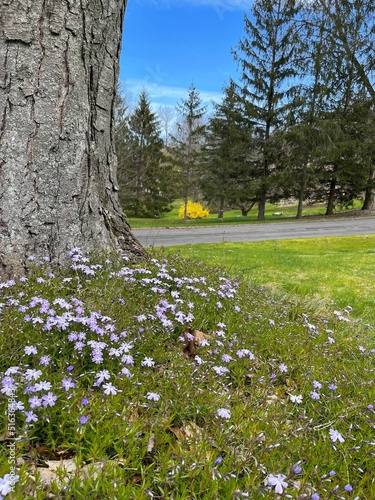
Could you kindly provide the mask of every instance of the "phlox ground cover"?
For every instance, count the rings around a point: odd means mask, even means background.
[[[350,320],[350,307],[322,317],[306,304],[289,299],[275,301],[268,292],[226,275],[223,270],[197,264],[174,256],[153,255],[148,262],[132,262],[123,254],[89,258],[78,248],[70,252],[71,265],[65,269],[52,269],[46,260],[36,264],[30,256],[30,273],[0,284],[0,385],[2,405],[0,439],[0,498],[49,498],[178,499],[287,498],[302,499],[355,498],[365,500],[375,498],[375,390],[374,386],[375,344],[373,331]]]

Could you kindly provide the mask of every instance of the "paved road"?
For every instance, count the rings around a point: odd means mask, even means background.
[[[375,234],[375,217],[365,217],[350,219],[326,219],[322,221],[270,223],[258,225],[253,224],[231,225],[204,227],[177,228],[137,229],[131,230],[144,247],[156,246],[168,246],[203,243],[234,242],[250,242],[266,240],[336,236],[343,236],[367,234]]]

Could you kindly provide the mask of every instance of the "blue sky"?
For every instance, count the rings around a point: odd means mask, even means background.
[[[244,32],[244,12],[249,12],[250,0],[128,0],[124,26],[123,43],[120,64],[120,79],[126,91],[136,99],[142,89],[146,90],[155,109],[161,105],[174,106],[187,96],[187,89],[193,81],[204,104],[208,105],[211,100],[220,101],[223,84],[228,83],[230,77],[238,78],[237,66],[231,54],[231,48],[235,47]]]

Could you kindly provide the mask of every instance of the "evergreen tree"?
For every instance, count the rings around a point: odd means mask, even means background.
[[[229,205],[240,209],[245,216],[256,202],[256,194],[255,177],[251,167],[252,135],[252,125],[246,120],[243,101],[236,91],[236,84],[232,81],[224,89],[224,95],[222,103],[215,106],[215,115],[210,119],[207,129],[201,183],[201,188],[206,199],[210,202],[218,202],[218,217],[222,219],[225,205]]]
[[[184,222],[187,222],[187,203],[193,187],[197,183],[198,177],[200,158],[205,126],[203,124],[202,120],[207,108],[202,105],[201,98],[193,83],[188,90],[188,97],[175,107],[181,118],[177,124],[177,136],[173,137],[173,147],[170,149],[174,163],[178,166],[180,173],[180,184],[185,207],[184,212]]]
[[[258,220],[265,219],[265,204],[272,185],[270,174],[274,163],[272,134],[279,127],[283,125],[290,109],[292,99],[295,89],[296,78],[299,74],[300,38],[295,20],[300,9],[298,1],[293,0],[255,0],[252,7],[252,17],[245,16],[245,35],[240,41],[237,47],[233,52],[234,57],[240,64],[242,68],[241,80],[243,93],[248,103],[247,109],[249,118],[253,120],[256,126],[259,149],[263,152],[258,163],[262,173],[262,180],[259,186],[258,199]]]
[[[329,100],[333,90],[332,80],[335,67],[335,55],[330,45],[327,25],[331,22],[323,16],[314,17],[312,22],[312,12],[305,12],[301,18],[303,30],[300,30],[301,49],[303,50],[306,72],[304,77],[305,83],[299,87],[291,112],[294,119],[289,121],[288,126],[278,131],[277,136],[283,169],[281,180],[283,195],[287,198],[291,197],[298,200],[298,204],[296,218],[302,217],[302,209],[304,200],[312,198],[316,186],[319,181],[314,171],[313,160],[325,139],[324,135],[317,126],[316,121],[329,106]]]
[[[160,136],[161,132],[160,123],[153,112],[146,92],[142,91],[139,96],[138,102],[132,114],[121,122],[121,127],[117,128],[117,143],[119,162],[120,199],[126,212],[130,215],[138,217],[155,217],[170,209],[168,205],[173,199],[172,188],[173,184],[172,179],[173,174],[169,165],[164,161],[163,146],[163,141]]]

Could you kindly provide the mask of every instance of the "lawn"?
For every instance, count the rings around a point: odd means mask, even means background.
[[[340,308],[350,307],[353,316],[375,325],[375,234],[364,236],[320,238],[299,239],[244,243],[226,243],[199,245],[190,245],[178,247],[168,247],[165,251],[169,254],[177,252],[186,257],[226,268],[230,273],[242,276],[253,284],[261,286],[280,297],[286,296],[297,297],[304,301],[314,301],[317,307]]]
[[[257,221],[257,208],[255,205],[247,216],[243,217],[240,210],[231,210],[224,213],[223,219],[218,219],[217,214],[211,213],[207,219],[189,220],[185,223],[189,226],[216,225],[229,224],[244,224],[255,223],[260,224],[264,223],[288,221],[296,216],[297,208],[296,204],[285,205],[275,204],[266,204],[265,221]],[[178,217],[178,211],[183,202],[177,199],[172,205],[172,210],[159,218],[135,218],[129,217],[127,220],[132,228],[144,228],[173,227],[184,226],[183,220]],[[305,206],[303,212],[303,216],[315,217],[319,217],[325,214],[326,207],[322,204],[318,204],[310,206]],[[356,201],[352,207],[356,209],[360,208],[362,202]],[[338,207],[335,213],[346,212]],[[283,215],[274,215],[279,213]]]
[[[298,262],[306,262],[293,276],[303,284],[312,267],[323,266],[323,261],[312,265],[319,253],[310,239],[310,254],[301,242],[266,244],[237,248],[226,246],[200,248],[193,260],[158,252],[147,262],[133,262],[121,254],[88,257],[76,248],[70,253],[71,265],[65,269],[51,269],[46,261],[33,263],[29,275],[0,283],[0,378],[2,410],[0,417],[0,496],[13,499],[167,499],[185,500],[278,499],[375,499],[375,446],[374,439],[375,405],[374,366],[375,347],[373,329],[352,316],[353,312],[336,304],[320,306],[314,292],[312,301],[306,287],[282,291],[275,276],[287,275]],[[373,283],[368,275],[373,273],[371,241],[364,238],[336,247],[336,239],[319,247],[326,257],[333,254],[328,271],[338,276],[327,278],[324,294],[329,292],[329,278],[339,283],[341,269],[363,277],[363,288]],[[348,283],[346,297],[354,308],[355,284]],[[261,284],[265,274],[276,283],[269,289]],[[272,263],[269,271],[261,265],[262,257]]]

